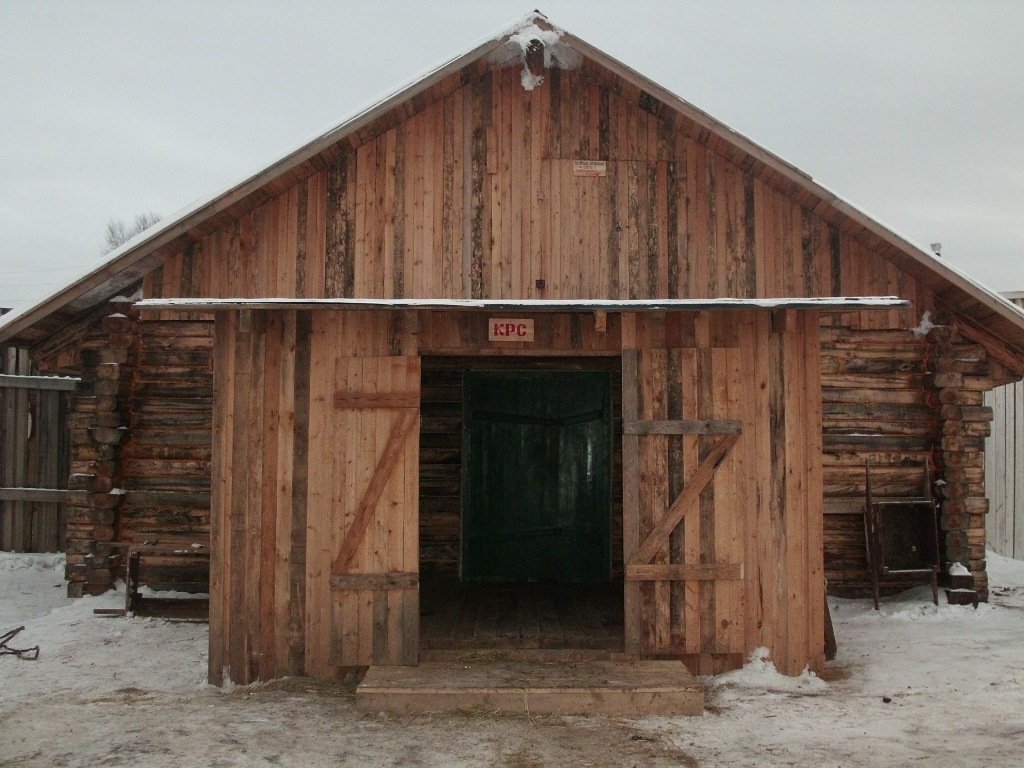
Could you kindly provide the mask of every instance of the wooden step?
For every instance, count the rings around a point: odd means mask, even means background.
[[[544,663],[560,664],[570,662],[611,661],[632,660],[620,650],[608,649],[548,649],[516,648],[502,649],[480,648],[465,650],[447,648],[437,649],[421,649],[419,659],[421,664],[430,663],[485,664],[511,662]]]
[[[496,663],[426,663],[416,667],[371,666],[356,693],[357,708],[362,711],[414,714],[484,709],[493,712],[544,714],[592,714],[622,716],[662,715],[702,715],[704,705],[704,689],[679,661],[575,661],[559,663],[500,662]]]
[[[972,605],[977,609],[979,601],[979,594],[977,590],[971,589],[964,589],[946,589],[947,602],[951,605]]]

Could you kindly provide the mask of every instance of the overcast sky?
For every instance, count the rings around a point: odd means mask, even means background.
[[[454,55],[532,10],[534,5],[467,0],[343,2],[204,2],[0,0],[0,306],[24,307],[99,260],[105,224],[150,210],[168,217],[196,199],[238,181],[393,87]],[[923,245],[941,241],[943,258],[999,291],[1024,290],[1024,58],[1024,2],[829,2],[780,2],[544,0],[539,9],[555,24],[600,48],[797,166],[889,227]]]

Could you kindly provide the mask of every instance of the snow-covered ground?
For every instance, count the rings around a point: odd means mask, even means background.
[[[881,612],[873,612],[870,601],[830,600],[840,653],[823,678],[782,678],[764,659],[755,659],[740,671],[708,680],[707,712],[700,718],[618,718],[467,715],[399,718],[357,713],[350,684],[294,680],[223,690],[205,685],[206,626],[136,618],[95,617],[93,608],[122,606],[123,594],[66,600],[61,556],[0,554],[0,634],[25,624],[11,645],[41,647],[37,662],[0,655],[0,768],[31,766],[476,766],[519,768],[542,766],[972,766],[1024,766],[1024,563],[990,555],[991,602],[978,608],[932,605],[927,587],[885,601]]]

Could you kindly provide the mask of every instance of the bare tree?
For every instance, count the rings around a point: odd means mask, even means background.
[[[131,224],[127,224],[122,220],[111,219],[106,226],[105,234],[102,251],[105,254],[115,250],[136,235],[160,221],[160,215],[151,211],[136,215],[135,219]]]

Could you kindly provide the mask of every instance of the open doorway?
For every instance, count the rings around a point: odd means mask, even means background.
[[[475,650],[583,650],[615,652],[623,647],[622,604],[620,438],[618,359],[486,359],[424,359],[421,441],[421,648],[428,659],[432,652]]]

